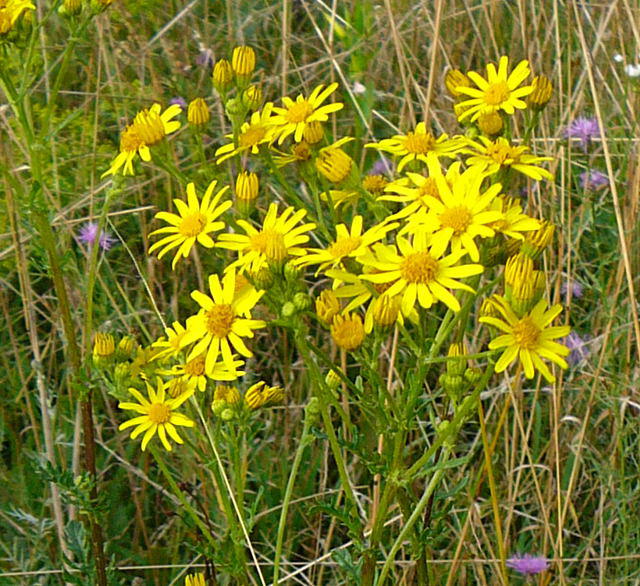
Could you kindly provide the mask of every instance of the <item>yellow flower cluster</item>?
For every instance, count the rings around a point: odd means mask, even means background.
[[[518,358],[528,378],[538,369],[547,380],[554,379],[544,359],[565,367],[566,348],[553,340],[568,334],[568,326],[548,327],[562,308],[544,302],[545,276],[535,266],[553,234],[553,225],[524,213],[526,203],[513,195],[518,180],[552,180],[553,174],[543,166],[552,159],[536,155],[507,135],[503,118],[529,106],[539,108],[550,95],[550,85],[539,79],[534,86],[519,87],[531,73],[525,60],[509,74],[507,57],[487,66],[487,80],[476,73],[449,72],[445,84],[456,100],[457,117],[468,127],[465,135],[436,134],[422,121],[404,133],[366,144],[365,159],[375,151],[394,157],[385,171],[364,175],[349,152],[353,137],[331,138],[325,124],[344,104],[333,100],[338,84],[318,85],[313,91],[262,105],[262,90],[251,82],[257,58],[250,47],[236,47],[230,60],[217,61],[211,77],[233,128],[214,152],[215,163],[239,170],[233,179],[236,207],[226,195],[229,188],[211,180],[201,200],[194,182],[186,185],[186,200],[174,198],[175,212],[159,211],[155,217],[169,225],[151,232],[162,237],[148,249],[161,257],[175,249],[172,268],[190,255],[196,243],[209,250],[204,264],[196,254],[196,269],[218,263],[219,270],[208,276],[208,291],[192,290],[193,312],[184,322],[175,321],[138,361],[138,372],[148,377],[151,370],[158,379],[155,389],[145,382],[148,398],[132,387],[137,403],[122,401],[121,406],[141,414],[122,426],[136,426],[133,435],[144,434],[143,449],[156,432],[168,450],[168,437],[180,443],[174,426],[193,423],[174,412],[195,390],[205,391],[211,380],[215,385],[213,412],[223,420],[282,400],[285,391],[261,381],[244,390],[218,382],[232,383],[245,374],[245,361],[253,357],[250,341],[273,319],[299,325],[313,315],[343,352],[357,352],[373,331],[383,333],[396,325],[407,327],[460,311],[467,302],[467,313],[483,274],[505,264],[505,292],[485,302],[482,321],[504,332],[489,343],[490,350],[505,349],[495,365],[499,373]],[[148,162],[150,147],[178,128],[176,106],[162,112],[157,104],[137,116],[121,137],[121,151],[107,173],[130,172],[136,154]],[[448,369],[445,387],[457,401],[462,380],[475,380],[475,370],[465,374],[466,359],[462,371]],[[200,100],[189,107],[189,121],[196,125],[208,122],[205,104]],[[97,337],[95,353],[98,361],[111,350],[113,343]],[[325,282],[312,311],[310,290]],[[259,202],[258,193],[274,193],[273,201]],[[260,169],[267,182],[278,181],[279,185],[260,186]],[[467,351],[452,345],[452,360]],[[287,180],[285,174],[296,174],[295,185]],[[159,365],[148,369],[145,359]]]

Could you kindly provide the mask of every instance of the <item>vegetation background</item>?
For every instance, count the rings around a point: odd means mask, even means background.
[[[79,335],[88,349],[95,330],[134,334],[145,344],[163,333],[154,308],[174,319],[198,282],[187,268],[172,273],[168,263],[146,256],[153,215],[183,189],[155,167],[124,184],[109,212],[108,229],[119,241],[100,257],[93,302],[93,330],[82,329],[87,308],[87,252],[77,242],[78,229],[99,212],[109,181],[100,178],[117,151],[119,130],[142,108],[177,97],[206,97],[214,117],[206,130],[205,153],[210,159],[230,128],[211,82],[211,64],[240,43],[254,47],[264,94],[274,101],[337,80],[345,109],[334,116],[333,136],[387,137],[426,118],[438,132],[459,132],[443,79],[446,69],[479,70],[502,55],[529,60],[534,74],[545,73],[556,89],[533,140],[536,153],[552,156],[555,179],[526,195],[534,209],[557,225],[557,238],[545,258],[552,301],[565,303],[571,325],[584,342],[574,364],[551,388],[542,381],[526,395],[521,411],[510,411],[495,438],[493,466],[507,551],[541,553],[553,561],[551,571],[537,578],[540,584],[632,584],[640,582],[639,360],[640,327],[638,322],[640,163],[638,144],[639,79],[633,69],[640,59],[640,4],[630,1],[410,1],[250,0],[202,1],[115,1],[78,41],[59,89],[50,84],[70,35],[63,19],[54,14],[40,33],[35,60],[45,73],[33,81],[32,118],[49,123],[46,163],[46,211],[64,261],[63,268]],[[68,378],[58,304],[45,251],[35,230],[29,202],[3,196],[0,207],[0,584],[89,583],[94,559],[77,510],[90,506],[104,533],[112,583],[181,584],[185,573],[203,563],[202,539],[170,492],[152,457],[116,430],[123,419],[98,379],[93,381],[99,506],[86,505],[86,492],[77,482],[80,415]],[[303,363],[292,351],[282,330],[260,336],[260,360],[252,366],[263,379],[279,382],[288,392],[285,406],[263,411],[250,425],[245,505],[253,514],[252,544],[269,576],[283,494],[300,437],[309,386]],[[439,491],[428,539],[432,584],[496,584],[501,580],[492,507],[486,486],[479,425],[470,423]],[[341,485],[320,429],[294,486],[281,578],[292,584],[357,584],[358,567],[335,499]],[[1,191],[29,193],[28,151],[7,105],[0,104]],[[564,128],[578,116],[596,117],[604,132],[588,153],[565,139]],[[172,454],[168,465],[187,493],[201,485],[202,477],[186,449]],[[176,152],[177,163],[188,177],[228,182],[227,168],[199,167],[192,148]],[[497,427],[507,391],[499,380],[482,395],[489,433]],[[608,175],[610,185],[597,191],[582,188],[579,175],[595,168]],[[416,583],[411,566],[399,553],[395,576],[397,583]],[[363,501],[370,497],[370,479],[356,475],[351,480]],[[62,542],[73,557],[63,578]],[[57,501],[66,527],[58,531],[53,508]],[[359,455],[348,451],[347,469],[357,470]],[[37,19],[49,14],[50,3],[37,4]],[[566,292],[570,282],[580,285],[580,298]],[[365,172],[373,162],[363,154],[359,162]],[[217,527],[214,498],[206,503]],[[54,109],[47,102],[57,89],[60,93]],[[188,497],[201,507],[196,491]]]

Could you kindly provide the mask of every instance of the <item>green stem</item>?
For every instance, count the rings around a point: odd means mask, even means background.
[[[312,421],[316,415],[309,412],[309,404],[305,411],[305,416],[303,429],[294,458],[283,500],[281,513],[278,527],[277,538],[274,560],[274,567],[272,581],[273,586],[278,585],[278,579],[286,524],[288,511],[292,496],[294,485],[304,452],[307,446],[311,444],[313,439],[310,433]]]

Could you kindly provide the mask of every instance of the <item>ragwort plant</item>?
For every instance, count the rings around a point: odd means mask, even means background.
[[[310,92],[269,101],[255,82],[256,56],[252,48],[240,45],[213,66],[211,81],[232,129],[213,154],[203,138],[211,117],[206,99],[195,96],[185,113],[178,104],[144,106],[120,134],[119,151],[103,174],[112,182],[93,239],[101,235],[113,197],[126,182],[136,182],[145,164],[153,163],[183,188],[170,209],[159,211],[148,252],[160,262],[172,255],[171,270],[192,272],[200,285],[180,305],[180,320],[160,315],[165,335],[148,343],[101,328],[93,338],[92,360],[81,360],[54,235],[45,215],[40,186],[47,181],[39,158],[49,128],[34,128],[26,94],[9,67],[1,69],[0,81],[22,132],[31,139],[32,219],[48,256],[67,341],[67,359],[81,408],[85,439],[88,503],[97,502],[91,390],[82,389],[84,381],[97,379],[120,410],[120,428],[141,451],[149,451],[198,539],[191,546],[208,560],[205,573],[186,576],[185,585],[228,580],[242,584],[283,580],[284,550],[296,546],[287,522],[295,511],[294,490],[310,446],[322,439],[330,447],[339,490],[317,508],[343,530],[345,552],[335,558],[350,581],[367,585],[397,582],[395,559],[402,547],[414,565],[418,584],[434,578],[428,562],[438,547],[448,503],[436,497],[448,472],[467,458],[462,439],[466,426],[480,425],[502,577],[506,579],[507,557],[492,466],[493,445],[488,442],[481,398],[496,374],[504,373],[516,398],[537,374],[554,383],[553,365],[565,368],[569,349],[557,341],[570,333],[567,325],[554,325],[563,309],[546,301],[547,281],[540,260],[555,231],[551,222],[529,215],[518,195],[522,181],[552,181],[546,158],[532,154],[529,145],[511,134],[513,116],[523,117],[528,139],[553,91],[544,75],[533,78],[526,60],[510,70],[508,57],[486,67],[486,74],[453,70],[446,75],[446,86],[453,99],[462,134],[436,136],[424,121],[394,136],[367,143],[359,166],[354,158],[356,137],[331,136],[329,119],[343,108],[337,83],[320,84]],[[254,536],[259,528],[261,491],[248,486],[264,409],[287,406],[286,381],[266,380],[259,368],[269,359],[270,343],[288,345],[308,388],[303,423],[281,500],[273,550],[260,551]],[[29,1],[10,0],[0,10],[4,57],[29,50],[12,42],[35,7]],[[94,556],[96,583],[108,583],[98,509],[84,506]],[[200,169],[181,170],[171,150],[182,141],[195,150]],[[99,2],[74,14],[77,35],[109,2]],[[90,247],[88,296],[91,300],[100,246]],[[197,470],[198,486],[188,484],[175,462],[184,461],[183,470]],[[89,307],[84,332],[94,331]],[[369,172],[377,161],[386,161],[379,172]],[[34,41],[35,30],[19,33]],[[459,482],[449,497],[465,488]]]
[[[395,556],[408,538],[419,583],[427,583],[429,550],[436,541],[432,524],[442,517],[431,506],[443,477],[459,458],[458,436],[472,417],[481,423],[503,577],[507,560],[480,397],[495,373],[508,372],[516,392],[537,373],[553,384],[552,364],[565,368],[568,349],[557,340],[569,334],[569,326],[552,325],[563,309],[546,301],[546,278],[539,259],[553,237],[553,224],[526,214],[515,192],[520,177],[546,182],[554,176],[542,165],[551,159],[530,154],[528,145],[512,142],[510,118],[525,110],[528,135],[553,90],[542,75],[526,85],[531,73],[525,60],[509,72],[508,57],[487,66],[487,75],[450,71],[446,81],[465,134],[434,136],[423,122],[404,133],[365,145],[372,156],[377,151],[393,156],[394,172],[366,175],[348,152],[354,138],[329,136],[329,117],[344,107],[337,99],[338,84],[318,85],[310,93],[263,103],[262,88],[251,84],[257,58],[251,47],[238,46],[229,61],[220,59],[213,68],[212,81],[233,129],[215,153],[215,162],[228,173],[224,188],[211,181],[201,199],[193,182],[184,185],[186,197],[173,200],[177,213],[161,210],[155,218],[167,224],[151,233],[158,238],[148,252],[174,253],[172,268],[189,261],[205,287],[191,291],[191,309],[150,346],[135,349],[146,357],[138,373],[133,360],[119,361],[114,350],[102,366],[107,378],[115,371],[111,387],[121,409],[133,415],[119,429],[133,427],[131,439],[142,436],[141,450],[150,449],[182,503],[188,502],[164,461],[161,448],[195,451],[197,461],[209,471],[226,523],[221,540],[208,538],[206,555],[240,582],[247,583],[249,552],[256,572],[265,580],[249,537],[255,523],[246,492],[252,422],[262,409],[286,402],[286,389],[269,381],[247,382],[258,377],[256,351],[253,341],[263,328],[282,331],[303,363],[309,390],[303,428],[283,498],[270,580],[279,581],[293,488],[308,446],[319,436],[328,440],[342,490],[327,511],[345,527],[351,546],[351,578],[363,584],[385,583],[393,575]],[[122,134],[120,150],[107,174],[136,175],[139,163],[152,161],[182,183],[187,174],[176,170],[166,149],[156,146],[178,128],[178,110],[157,105],[140,112]],[[355,489],[345,457],[350,451],[362,459],[358,479],[373,487],[366,501]],[[201,98],[189,104],[187,123],[200,129],[208,120]],[[485,351],[474,336],[476,323],[486,324],[491,339]],[[396,508],[404,517],[400,532],[387,525]],[[187,509],[206,535],[209,531],[191,505]],[[219,453],[228,448],[229,464],[225,467]]]

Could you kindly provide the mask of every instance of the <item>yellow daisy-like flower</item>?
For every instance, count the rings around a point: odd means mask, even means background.
[[[486,316],[480,318],[480,322],[490,324],[505,333],[490,341],[489,349],[506,348],[498,360],[495,367],[495,372],[503,372],[517,357],[522,365],[527,378],[533,378],[535,369],[539,371],[548,382],[554,382],[555,378],[542,360],[544,358],[566,369],[568,366],[564,358],[571,351],[565,346],[552,340],[567,336],[570,332],[570,326],[563,326],[547,327],[563,309],[559,303],[547,309],[547,302],[542,298],[533,309],[522,317],[518,317],[503,296],[493,295],[493,304],[504,318]]]
[[[399,219],[409,217],[421,210],[429,210],[426,197],[432,197],[436,199],[440,199],[437,182],[434,178],[416,173],[407,172],[406,176],[388,184],[385,189],[386,193],[376,198],[381,201],[390,201],[406,204],[401,210],[392,215],[388,219]],[[451,186],[460,176],[460,162],[455,162],[450,165],[446,173],[446,180]]]
[[[495,231],[489,226],[503,217],[500,211],[490,209],[490,205],[501,190],[501,184],[491,185],[485,192],[481,193],[482,182],[486,176],[480,168],[471,168],[463,172],[450,186],[441,170],[438,161],[434,158],[429,158],[430,176],[434,178],[438,187],[439,199],[426,195],[425,200],[430,209],[428,213],[417,213],[410,218],[405,231],[410,232],[422,231],[433,232],[432,239],[433,254],[440,257],[451,242],[451,252],[456,253],[461,250],[469,254],[472,261],[477,262],[479,258],[479,251],[475,242],[476,237],[484,238],[493,236]]]
[[[384,238],[389,231],[397,227],[399,223],[387,223],[377,224],[363,233],[363,217],[358,215],[353,218],[350,230],[345,224],[339,224],[336,228],[337,236],[327,249],[310,249],[307,255],[293,262],[297,265],[304,266],[315,264],[320,264],[316,274],[330,267],[334,268],[340,266],[345,258],[357,258],[368,252],[368,247]]]
[[[145,380],[148,398],[143,396],[136,388],[129,388],[129,392],[137,399],[138,403],[130,402],[120,402],[118,408],[135,411],[142,414],[119,425],[119,431],[136,425],[130,436],[133,440],[144,432],[141,448],[144,452],[150,440],[157,434],[166,450],[171,451],[172,447],[166,435],[181,445],[183,441],[177,432],[176,426],[193,427],[194,421],[175,411],[191,396],[188,392],[174,398],[167,397],[166,390],[169,384],[158,378],[155,389]]]
[[[210,296],[196,290],[191,293],[192,298],[202,307],[201,311],[187,319],[186,325],[187,333],[184,339],[185,345],[196,342],[186,360],[191,360],[205,353],[205,373],[212,378],[218,355],[222,354],[222,360],[229,371],[235,372],[236,363],[233,357],[232,348],[243,356],[249,357],[253,355],[243,342],[242,337],[253,338],[253,330],[266,326],[264,321],[250,319],[252,310],[264,292],[245,288],[239,291],[236,288],[236,271],[232,268],[226,272],[221,282],[217,275],[210,275],[209,280]]]
[[[448,134],[443,134],[436,139],[431,132],[427,130],[425,122],[419,122],[414,131],[410,131],[405,135],[396,135],[389,139],[384,139],[377,143],[371,143],[364,146],[403,157],[398,164],[397,169],[400,173],[408,163],[417,160],[427,163],[427,153],[433,153],[437,156],[453,157],[460,149],[463,144],[459,138],[449,139]]]
[[[198,573],[194,574],[190,574],[185,577],[185,582],[184,586],[205,586],[205,578],[203,573]]]
[[[483,113],[495,112],[501,110],[510,115],[514,113],[516,109],[526,109],[526,102],[521,99],[533,92],[533,86],[518,87],[530,74],[528,61],[522,60],[509,75],[508,70],[508,56],[502,56],[499,61],[498,70],[492,62],[486,66],[487,80],[475,72],[468,72],[467,76],[478,88],[462,86],[456,88],[457,92],[471,98],[458,103],[461,109],[458,119],[462,120],[470,116],[472,121],[476,120]]]
[[[202,354],[175,366],[169,371],[163,373],[175,376],[180,376],[182,379],[194,384],[201,391],[205,391],[208,378],[217,381],[232,381],[244,375],[246,372],[237,370],[245,364],[242,360],[237,360],[235,355],[233,355],[232,369],[224,361],[219,361],[215,363],[212,370],[208,373],[205,368],[206,353]]]
[[[476,264],[460,265],[454,266],[465,253],[462,249],[441,259],[442,251],[437,255],[429,247],[429,235],[419,232],[414,237],[412,242],[400,236],[396,238],[397,248],[379,245],[375,247],[376,258],[363,257],[361,262],[379,272],[360,275],[360,279],[374,283],[391,285],[385,290],[387,295],[392,296],[403,294],[401,308],[403,315],[408,316],[417,302],[422,308],[429,308],[437,301],[441,301],[454,311],[460,311],[460,303],[448,289],[461,289],[473,292],[469,286],[454,280],[482,273],[483,269],[482,265]]]
[[[35,10],[35,6],[30,0],[2,0],[0,3],[0,34],[3,35],[9,33],[25,10]]]
[[[237,141],[237,144],[233,141],[218,148],[215,153],[216,163],[220,164],[226,160],[234,156],[248,151],[252,154],[258,154],[260,145],[270,143],[273,139],[274,130],[272,114],[273,103],[269,102],[264,105],[261,111],[255,112],[251,115],[249,122],[246,122],[241,126]],[[233,138],[233,134],[228,134],[226,138]]]
[[[515,198],[511,197],[497,196],[492,202],[490,206],[491,210],[499,211],[503,214],[502,218],[490,224],[495,231],[517,240],[524,240],[523,232],[527,232],[539,229],[541,225],[540,221],[525,214],[519,201]]]
[[[343,104],[338,102],[324,105],[321,104],[338,88],[338,83],[333,83],[325,88],[323,84],[317,86],[306,99],[301,93],[294,101],[288,97],[283,98],[284,107],[273,107],[274,115],[272,119],[275,129],[275,134],[278,138],[278,145],[282,143],[289,135],[294,134],[294,142],[301,142],[307,125],[313,122],[323,122],[328,120],[328,114],[335,112],[343,108]]]
[[[187,257],[196,241],[207,248],[213,248],[214,242],[209,233],[223,229],[225,225],[223,221],[215,221],[219,216],[232,206],[231,199],[218,205],[222,197],[229,188],[226,186],[219,190],[213,198],[211,196],[217,185],[217,181],[212,181],[209,185],[201,202],[198,201],[194,183],[189,183],[186,188],[187,196],[187,202],[177,199],[173,200],[180,215],[163,211],[156,214],[156,218],[168,222],[171,226],[158,229],[152,232],[150,236],[161,234],[170,234],[151,246],[149,250],[150,255],[156,250],[161,249],[158,255],[159,260],[171,249],[179,247],[172,262],[172,269],[174,269],[179,259]]]
[[[309,237],[304,233],[315,228],[314,222],[295,226],[303,219],[307,212],[303,210],[294,211],[293,207],[286,208],[278,218],[278,207],[277,203],[271,203],[261,229],[257,230],[248,221],[238,220],[238,225],[245,230],[246,234],[222,234],[216,246],[223,248],[240,251],[240,258],[229,266],[227,270],[238,266],[242,272],[246,269],[255,274],[269,263],[279,263],[284,261],[288,255],[299,256],[306,254],[306,250],[299,246],[309,241]]]
[[[143,110],[136,115],[133,122],[122,133],[120,140],[120,152],[113,161],[110,167],[101,177],[116,173],[124,166],[123,175],[133,175],[133,161],[138,154],[144,162],[149,162],[151,158],[149,147],[159,143],[168,135],[176,131],[181,125],[179,121],[172,120],[181,112],[181,107],[175,104],[170,106],[162,113],[160,104],[155,103],[151,108]]]
[[[511,145],[507,139],[500,137],[493,141],[486,137],[480,136],[482,144],[468,139],[468,144],[478,152],[466,160],[467,165],[478,166],[490,175],[494,174],[505,168],[511,168],[535,180],[548,179],[553,179],[553,174],[549,171],[536,165],[539,163],[552,160],[552,157],[541,157],[528,153],[529,147]]]
[[[158,358],[173,356],[177,355],[184,346],[182,342],[187,330],[177,321],[173,321],[172,326],[165,328],[166,338],[163,336],[152,344],[153,349],[161,349],[158,354]]]

